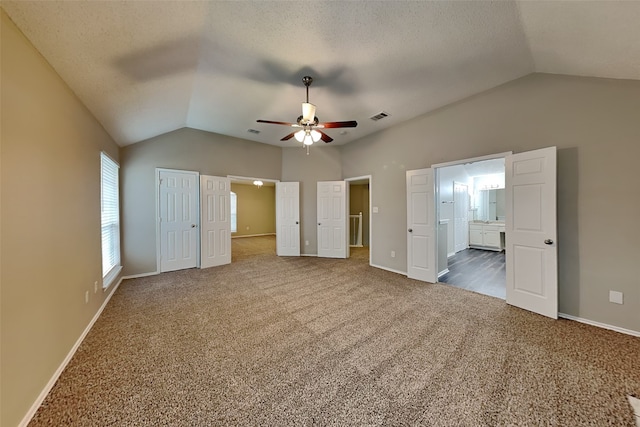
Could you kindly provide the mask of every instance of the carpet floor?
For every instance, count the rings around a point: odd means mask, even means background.
[[[366,251],[355,250],[349,260],[306,257],[276,257],[273,237],[234,239],[232,264],[204,270],[192,269],[124,281],[31,421],[30,426],[295,426],[327,425],[346,426],[634,426],[636,421],[626,395],[640,396],[640,339],[567,320],[553,320],[509,306],[502,300],[441,284],[428,284],[368,266]]]

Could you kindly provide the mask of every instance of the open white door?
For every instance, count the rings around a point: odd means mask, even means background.
[[[410,278],[435,283],[437,279],[435,224],[435,197],[434,176],[433,169],[427,169],[406,171],[407,203],[407,276]]]
[[[327,181],[317,183],[317,214],[318,230],[317,234],[318,246],[318,257],[341,258],[347,258],[348,238],[348,220],[346,198],[346,181]]]
[[[160,249],[159,258],[161,272],[165,272],[196,267],[197,263],[198,237],[197,229],[198,223],[198,173],[186,171],[158,170],[159,189],[159,219]]]
[[[200,178],[201,206],[201,268],[207,268],[231,263],[231,233],[230,210],[230,182],[229,178],[202,175]]]
[[[506,300],[509,304],[553,318],[557,318],[558,310],[556,220],[556,146],[543,149],[506,156]]]
[[[277,256],[300,256],[300,236],[299,213],[299,182],[276,182],[276,226]]]
[[[469,198],[468,185],[463,183],[455,182],[453,183],[454,191],[453,195],[454,207],[454,249],[456,253],[463,250],[467,249],[469,245],[469,228],[468,224],[469,206]]]

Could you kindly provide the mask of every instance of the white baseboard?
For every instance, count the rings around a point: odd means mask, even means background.
[[[606,329],[633,336],[640,337],[640,331],[636,331],[607,324],[595,321],[574,316],[562,313],[558,313],[558,317],[559,317],[598,327]]]
[[[146,273],[136,274],[133,275],[123,276],[122,279],[130,279],[139,278],[157,275],[161,273],[158,272],[150,272]]]
[[[441,271],[438,275],[438,279],[442,276],[449,273],[450,272],[448,268],[444,269],[446,270]]]
[[[58,379],[91,329],[94,324],[100,316],[110,299],[124,279],[124,277],[121,277],[92,319],[60,365],[44,388],[20,423],[17,425],[20,427],[26,427],[29,423],[55,384]]]
[[[407,274],[407,272],[405,271],[401,271],[371,263],[370,262],[370,266],[373,267],[381,269],[387,271],[402,275],[406,276]]]
[[[233,236],[231,237],[232,239],[241,238],[253,237],[268,236],[274,236],[277,234],[275,233],[264,233],[262,234],[241,235]]]
[[[317,254],[300,254],[300,256],[311,257],[317,257]]]

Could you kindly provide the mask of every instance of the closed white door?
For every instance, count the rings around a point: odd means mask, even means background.
[[[201,258],[200,267],[205,268],[227,264],[231,263],[231,233],[230,210],[230,182],[229,178],[202,175],[200,179],[201,205]]]
[[[300,256],[300,239],[299,196],[299,182],[278,182],[276,185],[276,230],[277,256]]]
[[[454,182],[454,224],[455,252],[459,252],[468,248],[468,240],[469,235],[468,222],[469,200],[468,185],[463,183]]]
[[[415,279],[435,283],[437,279],[436,248],[435,235],[434,176],[432,169],[406,171],[407,207],[407,277]]]
[[[159,170],[159,206],[160,238],[160,271],[164,272],[197,267],[198,238],[198,172]]]
[[[341,258],[347,258],[348,238],[347,230],[348,226],[347,222],[346,187],[346,181],[317,182],[317,215],[318,229],[317,233],[318,247],[318,257]]]
[[[556,202],[556,146],[543,149],[506,156],[506,302],[512,305],[553,318],[557,318],[558,310],[557,267]]]

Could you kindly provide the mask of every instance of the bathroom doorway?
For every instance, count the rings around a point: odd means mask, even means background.
[[[505,163],[504,154],[491,158],[456,162],[436,167],[436,183],[438,266],[438,281],[454,286],[503,299],[506,299],[506,279],[504,246],[505,216],[504,190],[505,186]]]

